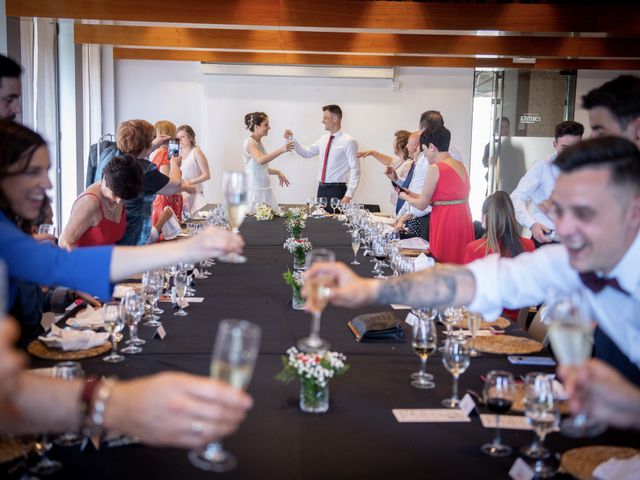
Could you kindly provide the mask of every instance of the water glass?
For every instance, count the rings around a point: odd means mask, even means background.
[[[442,401],[442,405],[447,408],[458,408],[460,401],[458,394],[458,380],[461,374],[465,372],[469,365],[470,361],[469,349],[466,342],[454,337],[449,337],[445,344],[442,359],[445,368],[451,373],[453,377],[452,396]]]

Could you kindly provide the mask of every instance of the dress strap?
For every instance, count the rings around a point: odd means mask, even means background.
[[[78,196],[74,202],[74,204],[81,198],[85,196],[90,196],[95,197],[95,198],[98,203],[100,207],[102,218],[106,218],[101,200],[100,199],[97,195],[91,192],[85,192]]]

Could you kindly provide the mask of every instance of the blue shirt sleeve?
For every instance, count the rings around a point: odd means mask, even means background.
[[[110,282],[110,268],[113,246],[77,248],[70,252],[49,243],[40,243],[21,231],[8,219],[0,213],[0,257],[6,263],[9,280],[9,306],[13,302],[18,280],[28,281],[43,285],[59,285],[86,292],[103,299],[108,299],[112,296],[113,286]]]

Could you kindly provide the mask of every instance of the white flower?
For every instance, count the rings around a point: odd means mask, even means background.
[[[269,206],[263,203],[261,203],[256,207],[255,212],[256,220],[261,221],[269,221],[273,219],[275,211]]]

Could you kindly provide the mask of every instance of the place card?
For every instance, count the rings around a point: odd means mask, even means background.
[[[456,409],[393,409],[392,412],[399,423],[429,423],[452,422],[471,422],[470,418],[462,410]]]
[[[531,430],[532,428],[524,416],[506,415],[500,415],[500,429],[527,430]],[[496,414],[481,414],[480,417],[483,427],[492,429],[496,428]]]
[[[476,405],[470,394],[466,393],[463,397],[460,402],[459,407],[468,417],[473,411],[476,407]]]
[[[418,319],[416,315],[412,313],[409,313],[405,319],[405,322],[412,327],[413,327]]]
[[[517,458],[509,471],[509,477],[514,480],[532,480],[535,475],[533,469],[521,458]]]
[[[390,306],[395,310],[404,310],[411,309],[411,307],[407,305],[397,304],[391,304]]]
[[[161,326],[158,326],[153,335],[153,338],[158,338],[161,340],[163,340],[166,336],[167,335],[166,331],[163,326],[164,325],[159,325]]]

